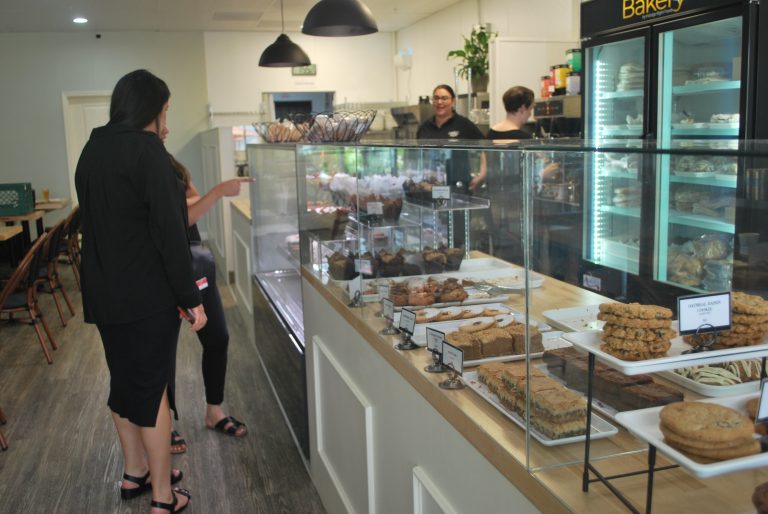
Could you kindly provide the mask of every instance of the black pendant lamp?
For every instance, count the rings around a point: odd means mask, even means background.
[[[306,53],[285,34],[283,8],[283,2],[281,1],[281,21],[282,31],[274,43],[268,46],[261,55],[259,62],[259,66],[264,67],[286,67],[305,66],[312,63]]]
[[[378,27],[369,8],[360,0],[321,0],[309,10],[303,24],[302,32],[309,35],[334,37],[355,36],[364,35],[378,32]]]

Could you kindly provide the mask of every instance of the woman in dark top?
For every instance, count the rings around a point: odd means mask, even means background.
[[[533,110],[534,96],[533,91],[523,86],[515,86],[508,89],[504,94],[502,98],[506,113],[505,119],[495,125],[489,130],[487,138],[491,140],[510,140],[531,139],[531,135],[522,129],[531,116]]]
[[[110,377],[109,407],[119,436],[125,462],[125,473],[120,495],[126,500],[152,489],[152,513],[182,511],[189,502],[189,491],[170,486],[181,479],[181,471],[171,470],[170,455],[171,408],[175,410],[173,377],[180,320],[177,308],[188,309],[194,316],[193,331],[205,327],[206,317],[194,279],[186,233],[187,222],[183,187],[176,178],[159,135],[166,129],[166,116],[170,94],[166,84],[146,70],[136,70],[119,79],[112,94],[109,124],[94,130],[79,159],[75,180],[82,217],[82,296],[85,321],[96,324],[102,339]]]
[[[202,372],[205,389],[206,402],[205,423],[207,427],[235,437],[246,436],[247,426],[232,416],[227,416],[222,408],[224,393],[229,335],[221,299],[217,286],[215,268],[212,264],[210,273],[206,275],[207,281],[201,291],[208,324],[196,334],[203,348],[202,357]],[[202,242],[196,223],[220,198],[239,195],[242,182],[254,182],[249,178],[237,178],[221,182],[204,195],[199,194],[186,167],[170,155],[174,171],[184,187],[189,224],[188,238],[192,246],[201,246]],[[186,452],[187,443],[175,429],[171,438],[171,453],[177,454]],[[165,132],[160,139],[165,140]]]

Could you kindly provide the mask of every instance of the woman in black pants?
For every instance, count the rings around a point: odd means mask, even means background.
[[[192,182],[189,171],[171,155],[170,157],[174,170],[186,189],[189,224],[188,234],[194,261],[208,263],[205,282],[199,284],[204,306],[208,321],[205,327],[197,333],[203,349],[202,362],[202,370],[207,404],[205,418],[205,423],[207,427],[235,437],[241,437],[247,434],[247,426],[231,416],[226,415],[222,407],[226,372],[229,335],[221,300],[215,278],[216,273],[212,255],[202,247],[201,237],[195,223],[221,198],[227,196],[237,196],[240,192],[241,183],[253,181],[246,178],[230,179],[219,184],[202,197]],[[177,454],[186,452],[186,441],[174,430],[171,437],[171,453]]]

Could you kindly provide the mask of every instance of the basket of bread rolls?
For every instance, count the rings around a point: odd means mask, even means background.
[[[272,143],[299,142],[303,140],[303,136],[304,132],[298,128],[294,122],[287,120],[280,121],[264,122],[252,123],[257,133],[265,142]]]

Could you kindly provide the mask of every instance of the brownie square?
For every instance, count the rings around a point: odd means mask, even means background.
[[[618,410],[634,410],[660,406],[683,400],[683,394],[678,390],[672,387],[662,384],[652,382],[648,383],[630,386],[622,388],[619,394],[620,400]]]
[[[595,372],[594,383],[594,396],[609,405],[615,407],[620,403],[619,395],[622,388],[642,384],[652,383],[652,378],[648,375],[642,375],[628,376],[616,370],[610,369],[602,369]]]
[[[588,364],[585,358],[572,358],[565,362],[565,371],[563,377],[568,387],[569,388],[584,393],[587,389],[587,384]]]

